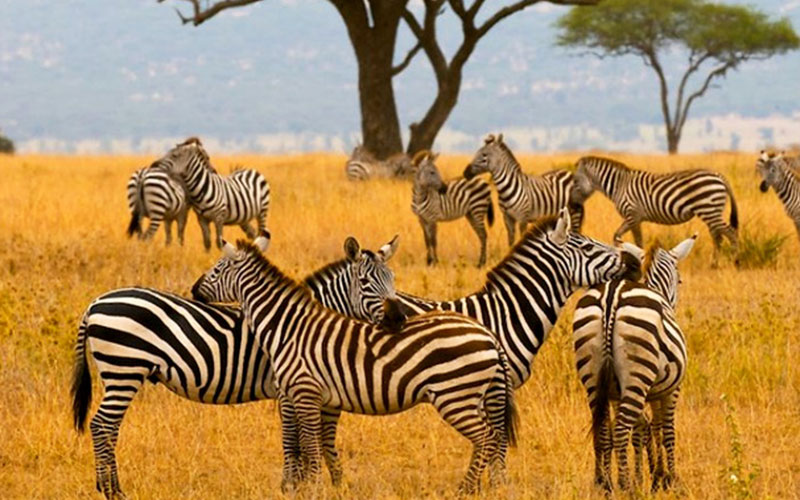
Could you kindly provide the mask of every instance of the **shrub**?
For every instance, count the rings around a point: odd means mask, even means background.
[[[774,268],[783,245],[788,237],[787,235],[775,234],[766,235],[760,232],[753,232],[743,227],[739,232],[739,236],[738,240],[739,244],[738,253],[731,247],[725,247],[725,252],[730,257],[736,260],[739,268],[745,269]]]
[[[1,133],[0,134],[0,153],[10,154],[14,154],[15,148],[13,141]]]

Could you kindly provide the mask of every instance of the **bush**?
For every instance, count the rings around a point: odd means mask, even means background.
[[[15,148],[13,141],[1,133],[0,134],[0,153],[10,154],[14,154]]]
[[[752,232],[744,228],[739,233],[739,244],[738,253],[731,247],[725,247],[725,252],[737,262],[739,268],[744,269],[772,268],[776,266],[778,257],[783,245],[788,237],[787,235],[774,234],[768,235]]]

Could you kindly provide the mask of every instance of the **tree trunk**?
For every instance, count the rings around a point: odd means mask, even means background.
[[[667,128],[667,137],[668,153],[671,155],[678,153],[678,148],[680,140],[680,132]]]
[[[457,103],[458,99],[461,81],[461,76],[459,71],[456,75],[450,75],[440,86],[439,91],[433,103],[424,117],[421,121],[410,126],[410,138],[407,153],[411,156],[422,150],[430,150],[438,134]]]
[[[369,1],[371,12],[367,12],[365,4],[362,0],[332,0],[344,21],[354,50],[358,65],[358,79],[363,145],[380,160],[403,151],[399,120],[392,83],[392,70],[396,39],[402,13],[408,0],[380,1]]]

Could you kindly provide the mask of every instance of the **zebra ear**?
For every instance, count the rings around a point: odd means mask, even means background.
[[[562,208],[555,229],[550,234],[553,241],[559,245],[563,245],[566,243],[571,225],[570,216],[568,211],[566,208]]]
[[[224,257],[231,259],[236,259],[237,255],[237,251],[235,247],[229,243],[223,240],[223,246],[222,248]]]
[[[496,142],[499,144],[503,143],[503,134],[501,133],[499,133],[497,137]]]
[[[693,247],[698,236],[696,232],[692,237],[688,238],[677,245],[669,252],[679,261],[682,260],[688,256]]]
[[[345,239],[344,248],[347,259],[351,261],[355,261],[359,260],[361,256],[361,252],[360,245],[355,237],[350,236]]]
[[[632,255],[637,258],[640,262],[643,261],[645,254],[644,250],[634,244],[627,242],[623,242],[621,245],[622,250]]]
[[[395,235],[389,242],[381,247],[378,253],[382,258],[384,262],[388,261],[395,253],[399,244],[398,240],[400,235]]]
[[[267,230],[263,230],[260,236],[255,239],[253,243],[262,253],[266,251],[269,246],[271,239],[271,233]]]

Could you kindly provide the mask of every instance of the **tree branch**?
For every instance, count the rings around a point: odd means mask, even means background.
[[[528,7],[541,2],[542,0],[521,0],[517,2],[506,6],[500,9],[487,19],[478,29],[478,38],[483,36],[499,22],[507,17]],[[578,6],[585,5],[596,5],[600,0],[548,0],[550,3],[558,5],[574,5]],[[479,10],[482,0],[476,0],[474,7],[477,6]],[[477,8],[472,14],[473,19],[477,12]]]
[[[680,112],[680,120],[675,125],[677,131],[680,132],[687,118],[689,109],[693,101],[697,98],[702,96],[710,88],[712,80],[717,77],[722,76],[730,69],[735,67],[740,61],[736,59],[732,59],[727,61],[710,72],[707,76],[702,86],[696,91],[690,95],[686,101],[684,108]]]
[[[400,64],[392,68],[392,76],[395,76],[405,70],[408,66],[414,57],[422,47],[421,42],[418,42],[407,54],[403,60]]]
[[[683,104],[683,98],[686,85],[690,76],[697,71],[702,64],[704,62],[712,56],[712,54],[707,52],[696,59],[695,58],[698,54],[693,51],[689,58],[690,62],[690,66],[689,67],[683,76],[679,85],[678,90],[675,111],[674,123],[678,123],[680,120],[680,115]]]
[[[195,26],[198,26],[207,20],[213,17],[221,11],[231,8],[241,7],[261,1],[262,0],[223,0],[213,4],[209,7],[203,9],[200,4],[200,0],[184,0],[192,4],[193,16],[184,16],[177,7],[175,9],[183,24],[187,24],[191,23]],[[162,3],[166,0],[157,0],[158,3]]]

